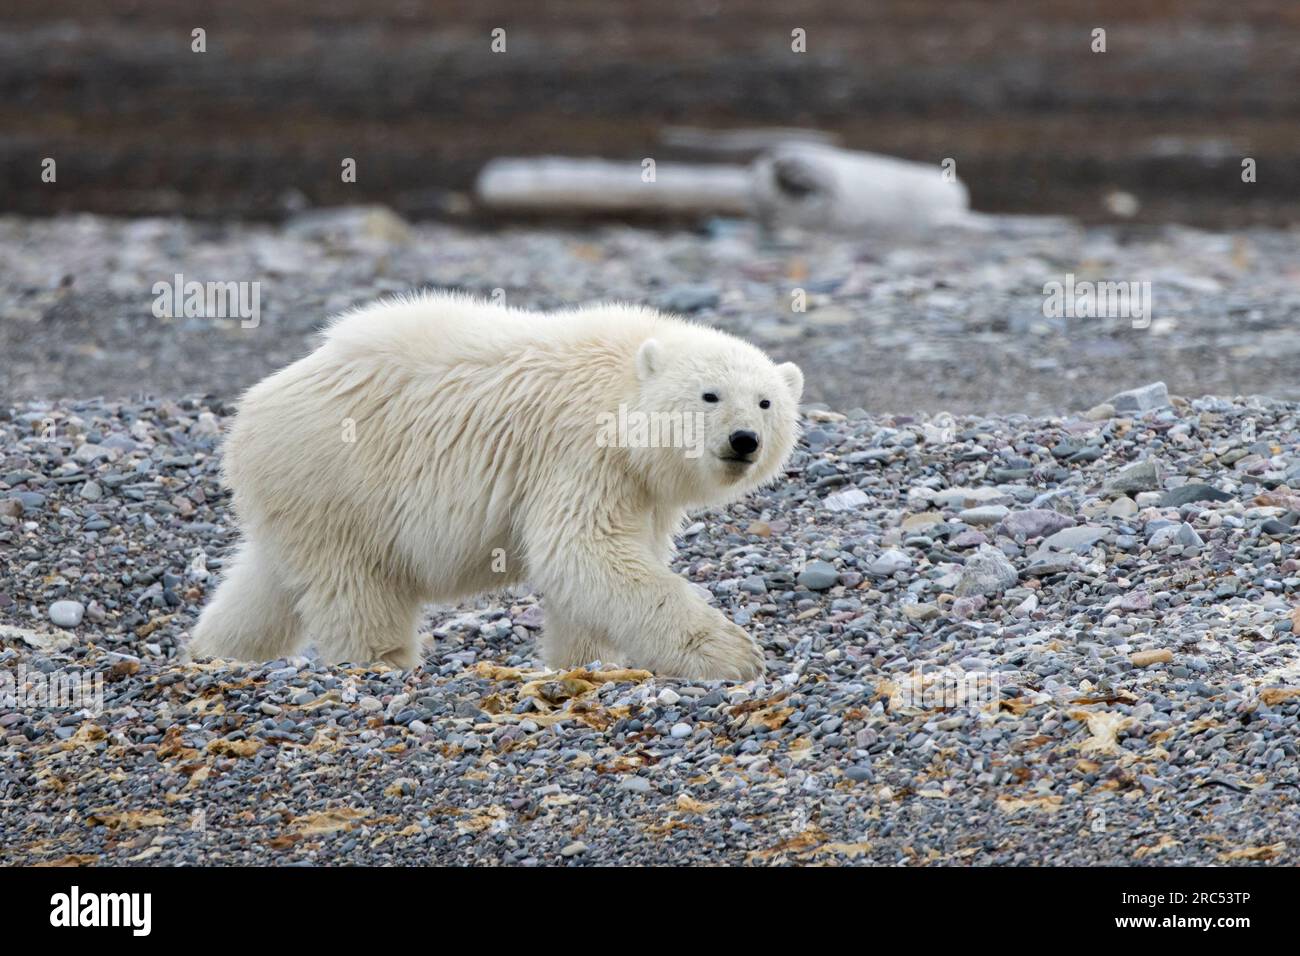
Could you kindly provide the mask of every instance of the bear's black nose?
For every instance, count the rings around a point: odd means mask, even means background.
[[[757,450],[760,443],[758,435],[754,431],[739,430],[730,434],[729,443],[732,450],[738,455],[744,456],[749,455]]]

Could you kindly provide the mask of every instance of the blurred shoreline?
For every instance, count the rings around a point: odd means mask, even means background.
[[[1086,409],[1125,389],[1160,380],[1180,396],[1266,394],[1282,400],[1300,400],[1300,232],[1262,228],[1220,233],[1177,227],[1119,229],[1052,220],[1032,232],[993,217],[978,235],[951,228],[913,239],[767,233],[751,221],[717,220],[704,229],[513,227],[489,230],[405,221],[381,206],[304,212],[281,225],[81,215],[51,218],[0,217],[0,355],[0,400],[205,394],[232,402],[244,387],[308,352],[329,316],[382,296],[422,289],[452,289],[539,311],[609,300],[645,303],[730,331],[809,371],[805,399],[842,412],[1062,414]],[[1149,283],[1152,308],[1142,319],[1053,314],[1045,286],[1077,280]],[[203,316],[169,318],[158,315],[156,285],[176,284],[230,282],[261,309],[254,322]]]

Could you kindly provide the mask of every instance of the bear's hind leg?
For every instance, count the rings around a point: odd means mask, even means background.
[[[255,543],[248,541],[241,546],[224,571],[215,595],[200,615],[187,650],[188,657],[214,657],[250,661],[263,661],[292,655],[301,645],[304,635],[294,604],[294,599],[274,564]]]
[[[358,579],[333,589],[313,586],[297,605],[306,629],[323,658],[329,663],[366,663],[383,662],[401,669],[410,669],[420,662],[422,656],[417,630],[422,603],[417,597],[398,592],[392,586]]]

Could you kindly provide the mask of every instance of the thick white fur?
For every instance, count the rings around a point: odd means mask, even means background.
[[[194,631],[192,655],[264,660],[292,653],[310,638],[329,661],[382,661],[408,668],[420,659],[416,627],[423,604],[456,600],[526,579],[545,596],[543,654],[552,667],[608,660],[682,677],[748,679],[762,672],[762,653],[745,632],[709,605],[667,567],[673,536],[688,508],[732,501],[777,475],[794,444],[803,378],[794,364],[775,365],[758,349],[732,336],[638,307],[613,304],[551,314],[528,313],[455,296],[440,295],[381,302],[337,319],[316,351],[252,387],[243,398],[225,443],[225,472],[245,539]],[[621,402],[630,411],[704,413],[703,448],[603,447],[597,437],[603,413],[616,413]],[[762,445],[749,466],[723,461],[729,434],[740,428],[758,432]],[[344,441],[346,419],[355,423],[355,441]]]

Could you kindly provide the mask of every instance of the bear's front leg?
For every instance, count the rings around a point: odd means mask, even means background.
[[[564,541],[563,548],[549,549],[530,560],[534,578],[547,598],[548,614],[573,635],[600,634],[625,665],[645,668],[662,675],[692,679],[750,680],[763,673],[763,653],[747,633],[698,596],[685,581],[658,562],[644,540],[636,536],[605,533]],[[549,659],[569,643],[564,632],[545,640],[549,665],[565,665],[572,661]]]
[[[548,667],[561,670],[587,665],[595,661],[623,663],[622,658],[611,645],[604,629],[597,630],[569,616],[561,603],[547,598],[541,640],[542,656]]]
[[[730,679],[748,681],[763,674],[765,666],[763,651],[750,635],[720,612],[691,592],[687,599],[685,608],[688,619],[677,660],[681,663],[676,667],[667,661],[663,673],[677,672],[673,676],[700,679]]]

